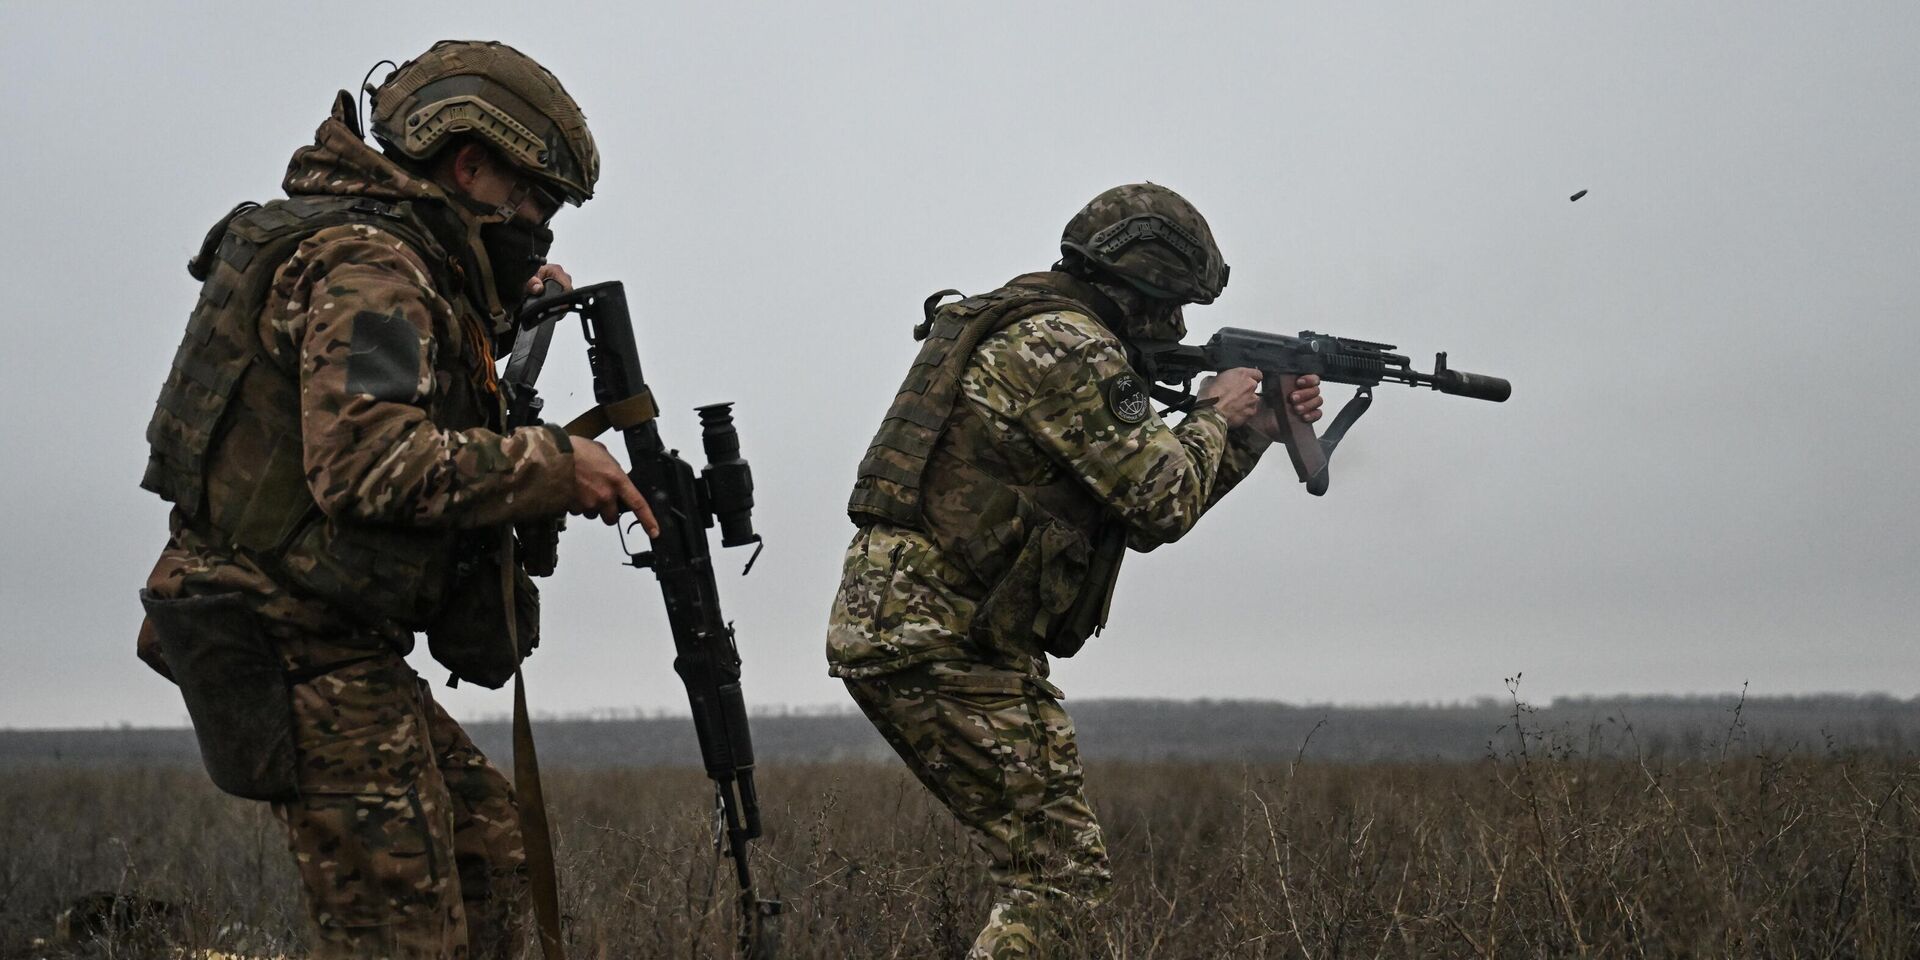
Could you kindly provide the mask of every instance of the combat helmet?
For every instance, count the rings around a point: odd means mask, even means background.
[[[1206,222],[1197,209],[1173,190],[1151,183],[1135,183],[1112,188],[1098,195],[1068,222],[1061,240],[1062,255],[1083,259],[1155,299],[1204,304],[1211,303],[1226,286],[1229,271]]]
[[[599,157],[582,111],[553,74],[511,46],[496,42],[446,40],[436,43],[426,53],[400,66],[373,92],[371,132],[384,149],[419,162],[433,156],[458,133],[482,137],[517,167],[534,175],[561,198],[577,206],[591,197],[599,171]]]

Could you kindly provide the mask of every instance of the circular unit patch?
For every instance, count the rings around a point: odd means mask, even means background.
[[[1121,373],[1109,379],[1105,393],[1108,405],[1115,418],[1124,423],[1135,424],[1143,422],[1151,414],[1151,406],[1146,389],[1138,377],[1131,373]]]

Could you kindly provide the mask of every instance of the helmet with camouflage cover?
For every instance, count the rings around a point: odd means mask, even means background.
[[[1197,209],[1173,190],[1151,183],[1135,183],[1112,188],[1097,196],[1069,221],[1062,236],[1061,251],[1070,259],[1076,256],[1117,277],[1155,299],[1210,304],[1226,286],[1229,271],[1206,222]]]
[[[578,205],[591,198],[599,170],[598,152],[579,106],[550,72],[513,47],[496,42],[446,40],[395,70],[373,93],[371,131],[384,149],[416,161],[427,160],[460,134],[471,134],[490,144],[513,165],[535,176],[565,201]]]

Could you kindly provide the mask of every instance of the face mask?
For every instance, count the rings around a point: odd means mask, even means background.
[[[553,232],[544,225],[534,225],[515,220],[482,224],[478,230],[493,278],[496,292],[502,305],[511,310],[527,296],[526,286],[540,267],[544,265],[553,240]]]
[[[1161,300],[1146,300],[1143,309],[1129,310],[1127,335],[1132,339],[1178,341],[1186,335],[1182,305],[1176,302]]]
[[[1114,331],[1129,340],[1177,341],[1185,337],[1186,330],[1181,302],[1150,297],[1128,284],[1095,280],[1091,283],[1115,302],[1124,317],[1123,329]]]

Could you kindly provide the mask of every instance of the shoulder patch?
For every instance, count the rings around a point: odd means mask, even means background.
[[[418,332],[397,310],[389,315],[362,310],[354,318],[347,368],[346,390],[384,401],[412,403],[419,394],[419,370],[421,355]]]
[[[1147,391],[1140,378],[1132,372],[1124,372],[1109,378],[1103,387],[1109,408],[1117,420],[1129,424],[1137,424],[1145,421],[1151,412],[1151,406]]]

